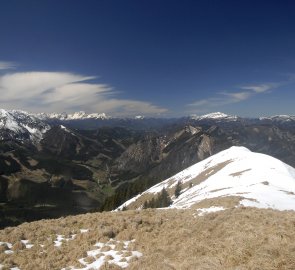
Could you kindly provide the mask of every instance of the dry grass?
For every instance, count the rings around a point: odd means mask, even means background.
[[[240,201],[245,198],[237,196],[226,196],[224,197],[219,197],[207,199],[205,199],[197,203],[196,203],[190,207],[191,209],[208,208],[212,207],[213,206],[219,206],[227,209],[228,208],[233,208],[239,205]]]
[[[210,177],[215,174],[221,170],[229,164],[233,162],[232,160],[228,160],[223,162],[222,162],[215,165],[211,167],[209,167],[202,171],[198,176],[194,178],[190,181],[185,184],[189,185],[191,183],[194,185],[198,185],[209,178]],[[185,185],[184,187],[186,187]]]
[[[6,228],[0,232],[0,241],[12,243],[16,251],[10,255],[4,253],[4,248],[0,252],[0,262],[7,267],[18,266],[21,270],[44,269],[59,269],[68,266],[82,267],[76,259],[88,256],[85,252],[95,249],[93,245],[97,242],[108,242],[111,237],[117,240],[127,240],[136,239],[128,247],[128,251],[138,251],[142,253],[142,257],[132,259],[128,269],[145,269],[150,270],[159,269],[163,270],[170,269],[222,269],[232,270],[261,269],[273,270],[278,269],[295,269],[295,212],[291,211],[283,212],[242,207],[238,208],[234,208],[200,217],[194,217],[195,210],[162,210],[150,209],[139,211],[128,211],[112,213],[108,212],[102,213],[81,215],[53,220],[44,220],[30,223],[26,223],[14,228]],[[53,242],[58,233],[69,237],[73,234],[78,234],[74,240],[67,241],[59,248],[55,247]],[[30,249],[17,249],[17,243],[27,238],[34,246]],[[120,269],[120,267],[106,263],[101,269]],[[122,251],[122,244],[118,244],[115,249],[130,256],[131,252]],[[81,233],[79,229],[91,229],[86,233]],[[231,207],[231,200],[222,203]],[[213,205],[211,201],[205,205]],[[40,244],[45,245],[43,249]]]

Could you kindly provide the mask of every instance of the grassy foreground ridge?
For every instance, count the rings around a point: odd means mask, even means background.
[[[51,220],[42,220],[30,223],[25,223],[17,227],[11,227],[0,231],[0,262],[3,270],[18,266],[20,270],[38,269],[93,269],[86,266],[101,258],[104,260],[100,269],[120,269],[125,266],[129,269],[238,269],[295,269],[295,211],[280,211],[241,207],[228,209],[224,211],[198,216],[194,210],[160,209],[132,210],[120,212],[110,212],[87,214]],[[97,249],[97,242],[102,246],[97,254],[89,253],[89,251]],[[114,256],[119,255],[120,262],[116,264]],[[79,262],[80,258],[84,258],[84,265]],[[111,252],[118,255],[104,255]],[[142,255],[133,256],[134,252]],[[124,246],[127,240],[129,244]]]

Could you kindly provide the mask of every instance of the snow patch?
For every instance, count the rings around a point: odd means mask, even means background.
[[[53,242],[55,243],[54,246],[59,247],[63,244],[64,241],[67,241],[74,240],[76,236],[76,234],[73,234],[69,237],[71,238],[65,238],[65,236],[63,235],[57,235],[57,239]]]
[[[30,241],[28,240],[21,240],[22,243],[25,244],[26,249],[31,249],[34,245],[33,244],[29,244]]]
[[[213,207],[205,208],[201,208],[197,209],[198,213],[199,211],[198,216],[204,216],[205,214],[221,211],[225,210],[227,209],[223,207],[211,206]]]
[[[87,252],[88,257],[79,259],[79,262],[85,267],[81,268],[75,268],[72,266],[68,267],[73,270],[79,270],[98,269],[102,266],[107,262],[110,264],[114,264],[120,267],[125,268],[129,266],[129,261],[133,258],[138,258],[142,256],[142,253],[135,251],[128,251],[129,244],[136,240],[128,241],[118,241],[111,239],[106,243],[97,242],[94,246],[96,249]],[[120,244],[123,243],[123,248],[120,250],[115,250],[117,244]],[[87,260],[89,257],[95,261],[88,263]],[[63,268],[62,270],[69,269],[67,268]]]

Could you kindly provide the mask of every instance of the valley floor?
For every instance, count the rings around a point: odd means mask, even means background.
[[[119,269],[123,268],[132,269],[178,269],[241,269],[295,269],[295,211],[280,211],[241,207],[199,216],[194,210],[160,209],[150,209],[139,211],[108,212],[71,216],[54,220],[43,220],[5,229],[0,231],[0,264],[3,269],[19,269],[23,270],[42,269]]]

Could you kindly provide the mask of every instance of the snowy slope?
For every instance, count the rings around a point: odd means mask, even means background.
[[[177,198],[172,196],[173,204],[169,207],[174,208],[190,208],[195,204],[207,199],[236,196],[241,198],[240,205],[262,208],[271,208],[281,210],[295,210],[295,169],[277,159],[267,155],[252,152],[246,148],[242,147],[232,147],[206,159],[186,169],[172,177],[154,186],[138,196],[126,202],[121,208],[125,205],[130,207],[144,197],[159,193],[163,188],[167,189],[172,195],[178,181],[181,181],[183,188],[181,195]]]

